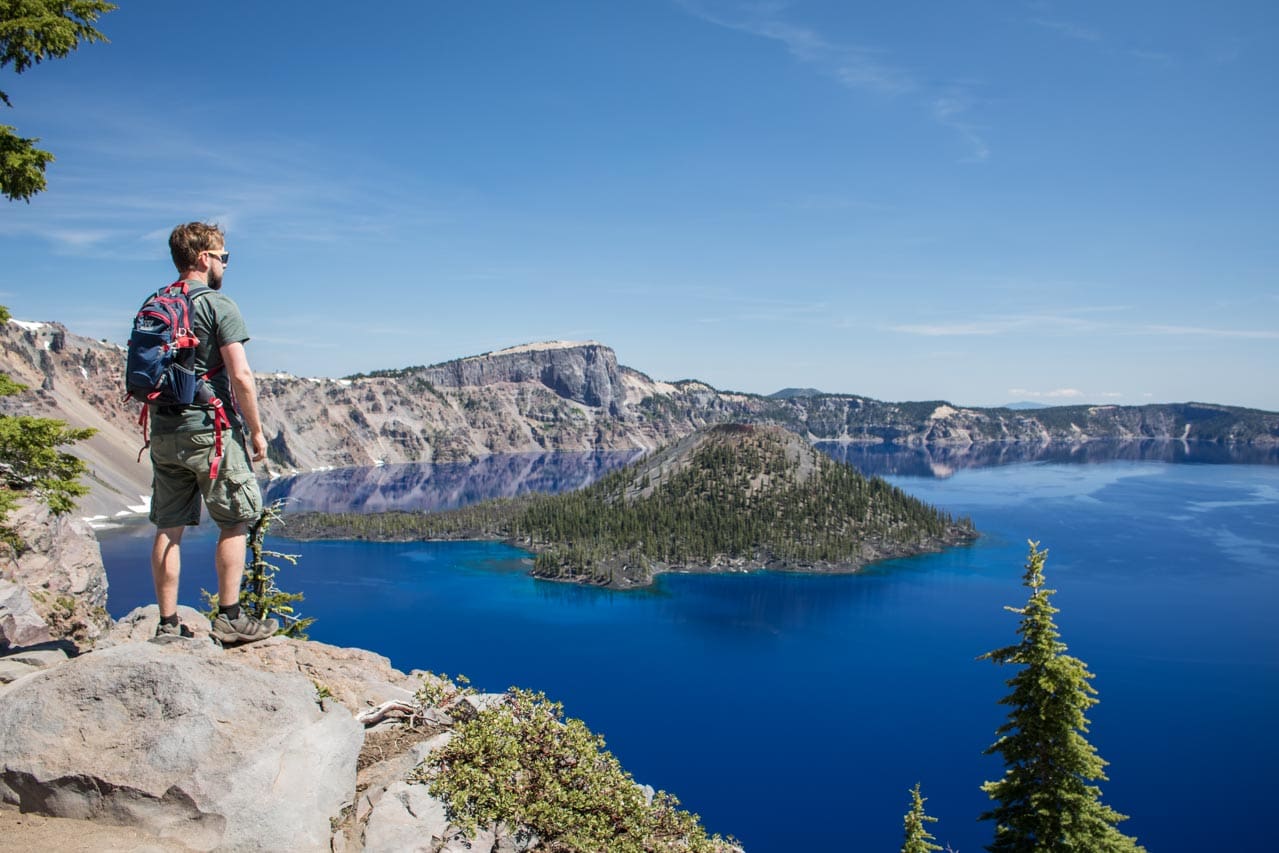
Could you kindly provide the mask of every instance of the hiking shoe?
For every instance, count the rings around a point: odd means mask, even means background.
[[[157,625],[154,637],[152,638],[152,642],[165,643],[176,640],[193,638],[194,634],[192,630],[184,624],[169,625],[162,622]]]
[[[279,629],[278,622],[274,619],[261,620],[244,613],[237,619],[232,620],[220,612],[212,622],[211,635],[224,645],[233,644],[250,643],[272,637]]]

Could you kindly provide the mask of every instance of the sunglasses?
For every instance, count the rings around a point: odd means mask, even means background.
[[[224,266],[229,263],[229,252],[223,251],[209,251],[207,250],[201,253],[217,257]]]

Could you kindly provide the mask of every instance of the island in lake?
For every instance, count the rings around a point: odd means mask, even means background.
[[[869,478],[816,450],[801,437],[778,426],[731,424],[704,429],[673,443],[577,492],[496,500],[444,512],[308,513],[290,516],[284,534],[293,539],[417,540],[424,539],[499,539],[535,552],[533,574],[540,578],[623,588],[646,586],[661,572],[723,572],[756,570],[847,573],[875,561],[916,555],[970,542],[978,536],[969,518],[956,519],[877,478]]]

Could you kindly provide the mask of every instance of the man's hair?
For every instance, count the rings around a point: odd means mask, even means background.
[[[216,250],[225,246],[225,235],[218,225],[199,222],[190,222],[174,228],[168,240],[172,259],[179,274],[195,267],[201,252]]]

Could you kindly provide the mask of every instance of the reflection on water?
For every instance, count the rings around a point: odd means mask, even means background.
[[[582,488],[606,473],[640,459],[644,450],[612,452],[563,452],[528,454],[497,454],[472,462],[437,464],[401,464],[362,468],[348,468],[296,475],[271,481],[264,490],[267,500],[287,499],[289,512],[320,511],[324,512],[452,509],[492,498],[511,497],[531,492],[558,493]],[[904,448],[891,445],[857,445],[823,442],[814,445],[835,459],[851,465],[868,475],[947,479],[959,470],[1038,462],[1062,464],[1096,464],[1120,461],[1147,461],[1183,463],[1279,465],[1279,447],[1238,447],[1170,441],[1141,440],[1137,441],[1096,441],[1071,445],[997,444],[948,447]]]
[[[473,462],[436,464],[401,464],[362,468],[348,468],[291,476],[270,481],[263,492],[266,500],[287,499],[289,512],[316,511],[324,512],[451,509],[494,498],[511,497],[530,492],[557,493],[582,488],[604,474],[642,457],[643,450],[616,452],[568,452],[525,454],[497,454]]]
[[[869,475],[895,475],[931,478],[948,478],[959,470],[1039,462],[1059,464],[1096,464],[1124,461],[1213,464],[1279,464],[1279,447],[1237,446],[1167,440],[1097,440],[1075,444],[992,444],[903,448],[895,445],[863,445],[820,442],[815,445],[833,458],[851,465]]]

